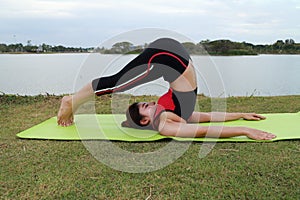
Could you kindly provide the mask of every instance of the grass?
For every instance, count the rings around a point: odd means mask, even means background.
[[[154,172],[134,174],[117,171],[97,161],[84,146],[82,142],[73,141],[23,140],[15,138],[15,134],[56,115],[60,101],[60,97],[52,96],[43,96],[27,97],[3,95],[0,98],[0,184],[0,199],[152,199],[300,199],[300,140],[268,143],[218,143],[205,158],[199,159],[199,153],[202,143],[192,143],[187,152],[173,163],[165,168]],[[226,99],[228,112],[254,112],[261,113],[284,112],[300,112],[300,96],[284,96],[282,97],[231,97]],[[133,152],[142,152],[154,150],[166,145],[169,141],[158,141],[160,142],[139,143],[114,142],[114,144]],[[97,111],[103,113],[110,113],[110,96],[97,99]],[[210,111],[211,99],[203,96],[198,96],[199,108],[203,111]],[[135,100],[155,100],[156,97],[147,97],[135,97]],[[102,145],[106,141],[97,141]]]

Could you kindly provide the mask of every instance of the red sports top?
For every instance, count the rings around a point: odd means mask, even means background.
[[[154,116],[154,120],[152,125],[154,130],[158,130],[159,116],[162,112],[167,111],[173,112],[173,113],[186,120],[192,115],[195,106],[197,93],[197,87],[196,89],[192,91],[182,92],[177,91],[170,88],[167,93],[160,97],[157,103],[156,112],[155,110]]]
[[[155,112],[154,115],[154,120],[153,127],[156,131],[158,128],[158,118],[161,113],[165,111],[169,111],[174,112],[175,108],[176,107],[172,97],[173,97],[173,90],[170,88],[167,93],[160,97],[157,103],[157,107]]]

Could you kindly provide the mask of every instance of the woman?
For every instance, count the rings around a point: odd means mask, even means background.
[[[223,121],[236,120],[242,118],[248,120],[261,120],[266,118],[262,116],[254,113],[221,113],[215,112],[209,113],[195,112],[194,110],[197,94],[197,82],[194,67],[191,58],[183,46],[178,42],[172,39],[166,38],[162,38],[153,42],[138,56],[130,62],[120,71],[112,76],[102,77],[94,80],[72,96],[67,96],[63,97],[60,109],[58,113],[58,124],[62,126],[70,126],[73,122],[73,114],[80,105],[88,100],[96,94],[98,96],[115,92],[121,92],[153,80],[163,77],[170,85],[169,91],[159,98],[158,102],[145,102],[135,103],[130,106],[126,113],[127,120],[122,123],[122,126],[143,129],[153,129],[159,131],[162,135],[182,137],[231,137],[244,135],[252,139],[259,140],[269,140],[275,138],[275,135],[260,130],[244,127],[206,127],[191,123],[207,122],[212,121]]]

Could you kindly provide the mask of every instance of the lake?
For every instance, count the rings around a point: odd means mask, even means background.
[[[18,55],[10,54],[0,54],[0,92],[7,94],[32,95],[45,94],[56,94],[56,95],[72,93],[91,80],[99,76],[109,75],[115,73],[137,55],[104,55],[96,53],[89,54],[22,54]],[[300,95],[300,55],[260,55],[258,56],[192,56],[197,73],[198,79],[198,93],[211,97],[238,96],[267,96]],[[166,91],[168,86],[162,79],[153,82],[133,89],[127,92],[136,95],[159,95]]]

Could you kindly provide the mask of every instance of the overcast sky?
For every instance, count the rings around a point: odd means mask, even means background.
[[[132,30],[147,28],[153,28],[166,29],[177,32],[187,37],[196,42],[207,39],[213,40],[218,39],[229,39],[235,41],[245,41],[256,44],[272,44],[277,40],[291,38],[300,43],[300,0],[52,0],[0,0],[0,43],[21,43],[26,44],[27,40],[31,40],[33,44],[39,44],[46,43],[51,45],[80,46],[85,47],[96,46],[113,36]]]

